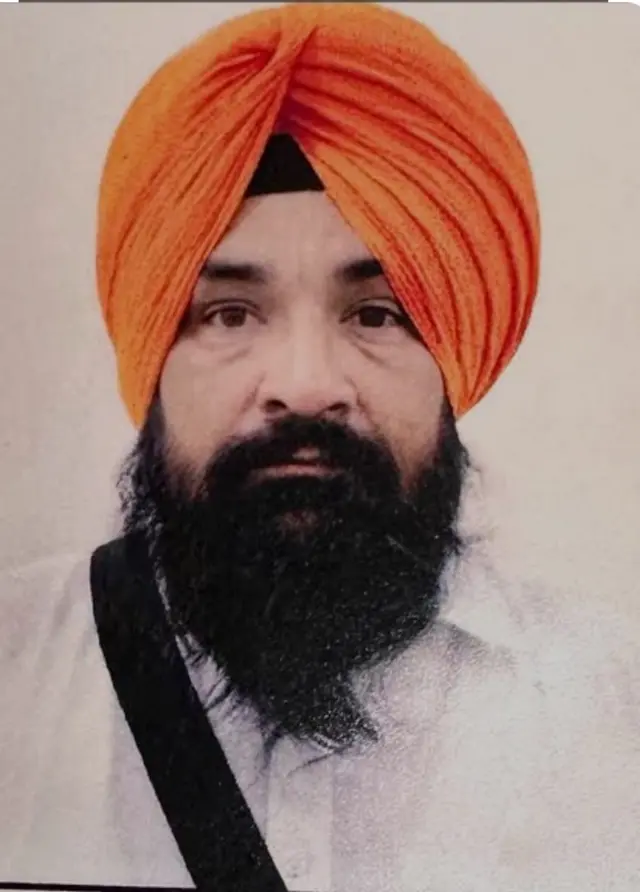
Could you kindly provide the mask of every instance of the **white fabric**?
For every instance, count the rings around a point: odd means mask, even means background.
[[[565,610],[522,589],[504,589],[476,562],[471,561],[434,631],[385,670],[368,679],[366,697],[383,725],[383,742],[355,754],[308,762],[318,754],[289,740],[278,746],[267,770],[260,757],[260,741],[249,714],[230,716],[224,708],[211,717],[237,778],[286,883],[297,892],[628,892],[640,889],[640,734],[638,641],[604,611]],[[16,571],[0,581],[0,882],[20,882],[192,886],[113,693],[92,622],[88,560],[62,558]],[[204,697],[215,669],[206,666],[191,676]]]

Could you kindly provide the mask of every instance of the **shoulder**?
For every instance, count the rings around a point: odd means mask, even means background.
[[[500,575],[488,562],[475,560],[466,567],[461,568],[453,583],[451,601],[445,614],[449,620],[489,648],[509,655],[519,677],[537,688],[548,703],[570,704],[574,714],[580,705],[586,713],[615,714],[618,721],[640,723],[640,612],[636,620],[611,608],[604,598],[585,597],[581,592],[560,589],[536,580],[518,580]]]
[[[63,554],[49,556],[27,564],[0,571],[0,660],[6,669],[9,663],[22,663],[30,654],[32,658],[51,639],[62,642],[62,638],[85,625],[89,609],[90,573],[90,555]]]
[[[640,618],[624,615],[609,606],[605,600],[597,601],[570,592],[548,593],[544,613],[531,633],[536,670],[544,689],[554,694],[559,704],[578,710],[578,703],[582,708],[585,722],[600,734],[628,734],[635,738],[640,728]]]
[[[627,696],[630,682],[634,678],[636,688],[640,679],[640,615],[635,618],[623,615],[609,605],[606,600],[584,595],[578,591],[530,583],[512,587],[511,597],[519,602],[520,627],[513,637],[514,648],[529,654],[542,682],[549,686],[586,685],[592,697],[606,699],[615,691],[621,696]]]

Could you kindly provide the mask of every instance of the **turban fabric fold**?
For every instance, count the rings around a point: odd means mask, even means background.
[[[361,3],[297,3],[251,12],[217,27],[167,61],[141,89],[119,125],[106,158],[99,195],[97,255],[98,289],[105,321],[116,352],[121,393],[134,424],[142,424],[204,262],[232,223],[272,132],[285,132],[294,138],[324,185],[327,194],[383,267],[390,284],[439,365],[454,412],[460,416],[480,400],[512,358],[526,330],[537,286],[540,241],[537,201],[528,158],[506,114],[461,59],[422,24],[384,6]]]

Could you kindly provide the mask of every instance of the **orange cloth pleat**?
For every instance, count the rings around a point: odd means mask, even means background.
[[[455,414],[459,417],[483,397],[513,356],[525,333],[537,287],[540,233],[535,189],[527,156],[507,116],[466,65],[425,26],[389,8],[363,3],[293,3],[249,13],[217,27],[167,61],[139,92],[116,131],[105,162],[99,197],[97,255],[98,287],[104,318],[117,355],[120,391],[134,424],[142,424],[203,264],[232,222],[270,134],[276,130],[292,134],[324,183],[328,195],[382,265],[390,283],[440,367]]]

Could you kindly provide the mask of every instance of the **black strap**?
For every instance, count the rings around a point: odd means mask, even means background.
[[[197,890],[225,892],[286,892],[286,887],[273,862],[193,686],[166,617],[143,541],[134,537],[125,537],[99,547],[91,558],[91,584],[94,613],[100,644],[120,703],[161,806]]]

